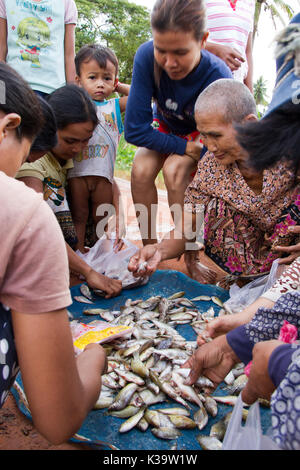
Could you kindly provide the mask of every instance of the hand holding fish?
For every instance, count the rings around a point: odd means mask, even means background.
[[[133,273],[134,277],[144,277],[152,275],[156,271],[161,260],[161,254],[159,250],[156,245],[147,245],[140,250],[131,258],[128,266],[128,270]]]
[[[221,383],[236,363],[239,362],[239,358],[235,355],[234,351],[230,348],[225,335],[223,335],[215,339],[211,342],[205,344],[196,350],[192,357],[181,367],[186,368],[190,368],[191,370],[190,374],[185,384],[191,385],[195,383],[200,375],[203,375],[212,381],[215,388]]]
[[[253,347],[253,358],[250,371],[250,374],[246,385],[242,392],[242,400],[249,405],[253,404],[258,398],[263,398],[269,400],[271,395],[275,389],[275,386],[269,376],[268,366],[270,357],[273,351],[279,346],[285,344],[281,341],[277,340],[271,340],[258,343]]]
[[[118,280],[112,279],[99,273],[92,269],[90,269],[86,275],[86,281],[89,287],[93,289],[98,289],[103,291],[107,294],[104,298],[109,298],[117,296],[121,293],[122,289],[122,282]]]

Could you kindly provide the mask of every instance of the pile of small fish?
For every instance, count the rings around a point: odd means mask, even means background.
[[[218,412],[218,402],[234,405],[238,394],[246,383],[247,378],[243,372],[244,364],[238,364],[225,379],[232,397],[217,397],[210,394],[213,384],[207,377],[201,376],[193,386],[186,385],[185,381],[191,370],[182,367],[197,348],[197,341],[187,341],[176,329],[177,325],[190,324],[198,335],[203,330],[208,322],[215,318],[214,308],[210,308],[204,313],[198,310],[195,301],[212,301],[221,308],[219,314],[226,314],[221,300],[216,297],[200,296],[190,300],[186,298],[184,292],[179,292],[167,298],[157,295],[145,300],[140,299],[134,300],[128,299],[119,311],[92,308],[82,311],[86,315],[99,315],[112,325],[124,325],[132,328],[130,338],[122,338],[104,345],[107,354],[108,364],[107,373],[102,376],[102,389],[94,409],[107,409],[109,415],[125,419],[119,429],[120,434],[135,428],[145,432],[149,426],[156,437],[163,439],[177,439],[181,434],[180,430],[198,428],[201,432],[206,426],[210,416],[216,417]],[[199,434],[197,439],[203,449],[212,450],[221,449],[230,414],[213,426],[209,436]],[[151,405],[168,401],[170,398],[176,402],[176,407],[168,408],[150,409]],[[85,296],[90,296],[85,286],[80,292]],[[191,404],[198,406],[194,414]]]

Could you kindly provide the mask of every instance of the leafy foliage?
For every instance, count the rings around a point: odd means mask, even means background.
[[[119,77],[122,82],[127,83],[131,82],[133,62],[136,51],[140,45],[150,39],[151,35],[150,18],[150,13],[148,9],[125,0],[75,0],[77,5],[79,19],[76,34],[76,52],[85,44],[96,43],[102,44],[111,48],[117,56],[119,61]]]

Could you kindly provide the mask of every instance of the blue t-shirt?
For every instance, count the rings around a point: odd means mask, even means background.
[[[194,119],[194,107],[199,94],[211,83],[222,78],[232,78],[232,73],[224,61],[205,50],[201,50],[201,60],[198,66],[184,79],[176,81],[170,79],[166,72],[162,71],[159,88],[155,85],[154,68],[154,53],[153,40],[141,45],[135,56],[131,88],[126,108],[125,123],[125,140],[134,145],[155,150],[161,153],[175,153],[183,155],[185,152],[187,141],[177,135],[187,135],[196,130],[196,123]],[[161,133],[152,127],[153,117],[156,117],[165,122],[171,131],[168,135]],[[154,110],[152,106],[153,98],[155,102]]]

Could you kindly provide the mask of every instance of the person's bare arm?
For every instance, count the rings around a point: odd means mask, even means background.
[[[65,39],[64,43],[65,65],[65,75],[67,83],[75,83],[75,78],[76,74],[75,67],[75,30],[76,24],[65,24]]]
[[[0,18],[0,61],[4,62],[6,61],[7,53],[7,20],[3,18]]]
[[[126,109],[126,107],[130,90],[130,85],[118,82],[115,91],[116,91],[122,95],[123,95],[120,99],[119,101],[120,107],[121,112],[123,113]]]
[[[121,281],[109,278],[99,273],[94,270],[79,256],[75,252],[67,242],[66,247],[68,256],[69,266],[70,270],[75,273],[84,277],[87,283],[91,288],[103,290],[107,294],[106,298],[119,295],[122,289],[122,285]],[[43,182],[39,179],[35,177],[24,177],[18,179],[25,183],[29,187],[33,189],[37,192],[42,193],[43,191]]]
[[[239,69],[241,65],[245,60],[241,54],[235,49],[229,46],[224,45],[211,42],[206,42],[206,49],[210,52],[222,59],[228,66],[232,70],[230,71],[235,71]]]
[[[59,311],[39,314],[26,314],[12,310],[13,327],[18,357],[25,391],[34,423],[38,430],[52,443],[57,444],[67,441],[80,427],[87,414],[95,403],[99,395],[101,387],[101,374],[105,371],[106,357],[104,350],[99,345],[91,345],[75,359],[75,355],[67,313],[65,309]]]
[[[246,54],[248,66],[248,72],[246,77],[244,80],[245,85],[249,88],[252,94],[253,92],[253,35],[254,34],[250,33],[248,39],[246,49]]]

